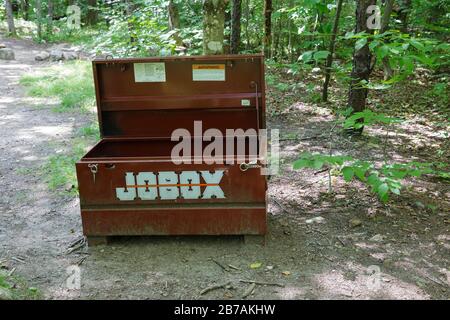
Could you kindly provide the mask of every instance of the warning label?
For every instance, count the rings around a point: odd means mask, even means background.
[[[165,64],[162,62],[156,62],[154,63],[134,63],[134,68],[135,82],[166,82]]]
[[[225,64],[193,64],[192,69],[193,81],[225,81]]]

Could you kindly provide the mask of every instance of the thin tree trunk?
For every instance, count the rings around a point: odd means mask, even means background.
[[[169,29],[172,30],[176,30],[176,31],[173,35],[173,39],[174,39],[177,46],[182,46],[183,44],[182,39],[180,38],[178,30],[180,29],[180,20],[179,11],[177,5],[172,1],[174,0],[170,0],[168,5],[169,21]]]
[[[266,55],[269,56],[270,52],[271,44],[272,40],[271,29],[271,19],[273,6],[272,4],[272,0],[265,0],[264,5],[264,42],[263,40],[264,50]]]
[[[97,0],[88,0],[88,7],[87,16],[86,21],[87,19],[87,24],[91,26],[96,24],[98,19],[97,2]]]
[[[22,16],[24,20],[28,21],[29,17],[29,5],[28,0],[21,0],[20,3],[20,9],[22,13]]]
[[[126,6],[126,12],[128,19],[128,30],[130,34],[130,42],[133,46],[135,44],[136,40],[134,36],[133,35],[133,27],[130,19],[133,14],[135,9],[135,5],[133,2],[133,0],[126,0],[127,5]]]
[[[380,34],[384,33],[388,30],[389,26],[390,17],[393,9],[394,0],[386,0],[384,12],[381,21],[381,25]],[[382,61],[383,64],[384,80],[389,80],[393,75],[393,71],[390,64],[389,59],[386,55]]]
[[[368,88],[364,85],[362,85],[363,82],[368,83],[371,72],[371,64],[372,56],[367,42],[363,47],[358,50],[355,49],[353,56],[353,69],[352,67],[348,104],[353,110],[353,112],[360,112],[365,109],[368,92]],[[355,33],[365,32],[369,34],[373,34],[373,30],[369,29],[367,22],[368,17],[367,12],[368,7],[376,4],[376,0],[357,0],[356,13],[356,27]],[[363,129],[362,127],[360,130],[355,130],[361,133]]]
[[[5,0],[5,6],[7,19],[8,29],[8,34],[14,36],[16,35],[16,31],[14,22],[14,18],[13,13],[11,0]]]
[[[401,22],[401,29],[400,29],[402,33],[408,33],[408,14],[411,8],[412,3],[411,0],[401,0],[399,1],[400,9],[398,12],[398,17]]]
[[[250,39],[249,30],[249,26],[250,4],[250,0],[246,0],[245,3],[246,3],[245,10],[245,15],[246,19],[245,28],[246,44],[245,49],[248,50],[249,50],[250,46]]]
[[[335,51],[335,46],[337,34],[338,32],[340,15],[341,13],[343,0],[338,0],[335,19],[331,38],[329,48],[329,54],[327,58],[325,72],[325,78],[322,95],[322,100],[327,103],[328,99],[328,88],[331,77],[331,69],[333,60],[333,56]]]
[[[282,22],[284,21],[283,17],[283,13],[282,12],[278,18],[278,19],[274,20],[273,23],[274,30],[272,40],[271,49],[271,53],[270,58],[280,61],[282,58],[282,33],[283,26]],[[278,4],[277,8],[279,8],[283,6],[282,0],[277,3]]]
[[[229,54],[231,49],[231,31],[232,15],[231,10],[226,10],[227,6],[224,11],[224,36],[228,41],[224,43],[224,53]],[[227,27],[229,31],[228,33],[227,31]]]
[[[47,36],[51,35],[52,34],[53,24],[53,0],[48,0],[47,3],[47,27],[46,32]]]
[[[36,10],[37,28],[37,33],[38,39],[42,39],[42,5],[41,0],[36,0]]]
[[[241,0],[233,0],[232,5],[232,13],[231,34],[231,54],[235,54],[239,53],[240,42],[241,26]]]
[[[203,51],[205,55],[216,54],[222,54],[224,51],[224,30],[225,14],[225,10],[228,0],[203,0]]]

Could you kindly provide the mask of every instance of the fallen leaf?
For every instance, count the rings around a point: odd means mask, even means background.
[[[288,276],[292,273],[289,271],[284,271],[281,273],[285,276]]]
[[[253,262],[250,266],[251,269],[256,269],[261,267],[262,265],[262,263],[258,262],[254,263]]]

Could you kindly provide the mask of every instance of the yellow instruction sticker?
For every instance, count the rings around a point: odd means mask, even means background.
[[[193,81],[225,81],[225,64],[192,64],[192,71]]]

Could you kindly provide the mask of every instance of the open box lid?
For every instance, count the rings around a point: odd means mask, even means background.
[[[93,67],[100,131],[102,138],[165,138],[170,137],[175,129],[183,128],[189,130],[194,136],[194,121],[202,121],[202,132],[210,128],[217,128],[225,134],[226,129],[265,129],[265,104],[264,55],[252,55],[189,56],[121,59],[97,59],[93,61]]]

